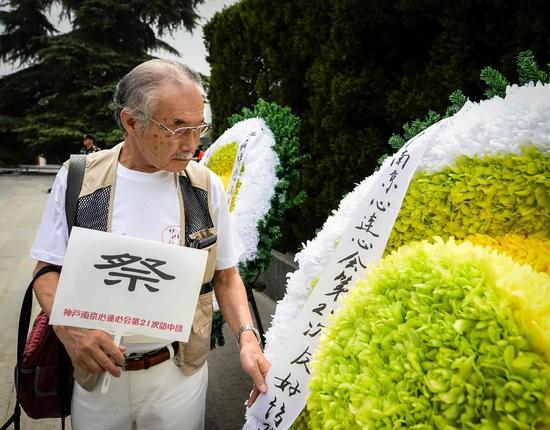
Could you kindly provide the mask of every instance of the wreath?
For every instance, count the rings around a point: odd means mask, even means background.
[[[360,280],[329,323],[314,358],[307,407],[292,428],[542,428],[550,425],[550,201],[548,197],[550,164],[550,84],[521,82],[522,86],[503,85],[503,76],[488,68],[481,75],[491,85],[487,100],[472,104],[456,92],[451,98],[456,103],[442,116],[432,113],[423,120],[405,125],[405,137],[393,137],[390,141],[396,148],[425,128],[447,116],[446,125],[428,136],[428,147],[412,179],[386,247],[385,257]],[[289,276],[286,296],[278,306],[267,337],[266,356],[274,361],[293,329],[292,324],[338,244],[354,210],[367,195],[377,171],[343,199],[337,211],[328,218],[318,235],[296,256],[300,268]],[[549,77],[534,65],[531,54],[525,52],[517,58],[521,77]]]

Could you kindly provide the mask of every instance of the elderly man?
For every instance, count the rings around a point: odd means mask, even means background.
[[[157,59],[140,64],[119,81],[114,97],[115,116],[125,135],[125,141],[111,149],[88,155],[82,189],[74,225],[191,247],[201,239],[210,238],[208,261],[188,343],[128,343],[117,348],[111,335],[103,331],[63,326],[53,327],[73,361],[75,380],[72,403],[72,425],[75,430],[88,429],[199,429],[204,427],[205,399],[208,373],[206,359],[209,349],[212,307],[212,284],[225,319],[238,338],[241,366],[253,379],[255,386],[250,403],[266,388],[264,377],[269,367],[258,343],[257,332],[253,326],[244,286],[235,267],[242,246],[232,229],[222,183],[215,174],[191,160],[201,137],[209,129],[203,118],[203,102],[199,75],[179,62]],[[35,273],[46,265],[62,266],[68,237],[64,206],[67,183],[67,170],[64,166],[58,174],[31,253],[37,261]],[[50,315],[59,275],[50,271],[35,282],[34,290],[42,309]],[[98,385],[98,375],[107,371],[115,377],[107,394],[102,394]]]

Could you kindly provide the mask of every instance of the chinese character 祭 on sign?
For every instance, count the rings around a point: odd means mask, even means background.
[[[370,198],[376,180],[385,185],[381,193],[390,192],[398,183],[400,168],[410,163],[408,150],[424,142],[427,146],[405,194],[380,264],[369,266],[358,283],[345,285],[345,274],[336,280],[342,287],[333,293],[342,295],[342,306],[324,329],[319,346],[308,359],[309,379],[307,407],[292,428],[491,428],[550,428],[550,201],[548,197],[550,170],[550,85],[539,84],[507,88],[507,96],[477,103],[468,102],[459,112],[412,141],[409,148],[384,163],[391,173],[387,178],[369,177],[342,201],[340,207],[313,241],[297,257],[300,268],[289,277],[287,295],[278,307],[267,338],[266,355],[275,363],[292,337],[303,335],[292,326],[308,295],[318,287],[317,282],[341,238],[356,208],[367,198],[375,212],[363,213],[356,228],[366,234],[358,245],[369,250],[368,236],[375,239],[377,217],[394,206]],[[349,273],[364,266],[352,254],[344,262]],[[277,384],[288,389],[293,380],[290,374],[274,375]]]
[[[118,255],[101,255],[101,258],[107,261],[107,264],[95,264],[94,267],[98,269],[107,269],[120,268],[120,272],[111,271],[107,273],[109,277],[120,277],[129,279],[128,291],[134,291],[138,280],[143,281],[148,291],[153,292],[160,291],[146,282],[158,283],[160,279],[150,277],[151,273],[159,278],[166,280],[172,280],[177,279],[173,276],[165,273],[156,268],[158,266],[166,264],[167,262],[151,258],[144,258],[126,253]],[[120,283],[122,279],[105,279],[104,282],[107,285],[114,285]],[[128,266],[138,262],[148,270]]]

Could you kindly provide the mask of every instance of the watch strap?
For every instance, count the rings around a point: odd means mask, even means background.
[[[259,343],[261,340],[258,330],[253,326],[248,324],[243,324],[235,334],[237,340],[237,344],[241,345],[240,344],[240,339],[242,334],[247,331],[252,331]]]

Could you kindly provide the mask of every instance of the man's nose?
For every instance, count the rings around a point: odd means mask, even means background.
[[[179,148],[187,150],[191,149],[195,149],[196,146],[198,142],[192,132],[188,132],[190,133],[184,133],[178,140],[178,142]]]

